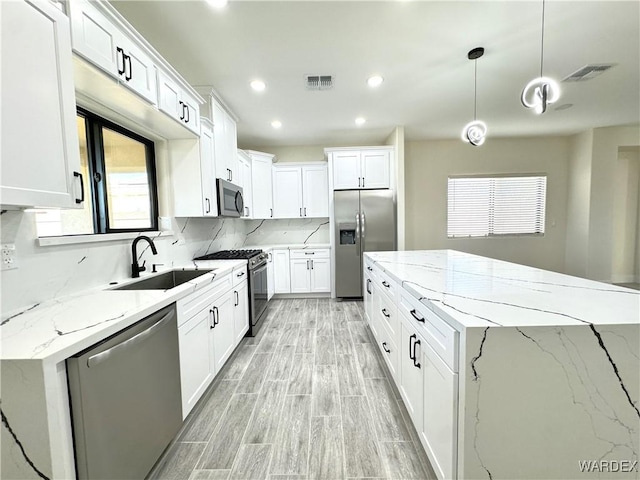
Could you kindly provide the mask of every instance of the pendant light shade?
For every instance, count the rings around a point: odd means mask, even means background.
[[[462,140],[469,143],[474,146],[480,146],[484,143],[487,132],[487,125],[482,121],[477,119],[477,59],[483,56],[484,52],[484,47],[477,47],[468,52],[468,59],[474,61],[474,120],[470,122],[463,128],[461,136]]]
[[[536,114],[541,114],[545,112],[548,105],[552,104],[558,100],[560,96],[560,88],[558,83],[554,80],[548,77],[543,77],[544,43],[545,2],[545,0],[542,0],[542,13],[541,44],[540,76],[530,81],[524,88],[521,95],[521,102],[525,107],[533,109]]]

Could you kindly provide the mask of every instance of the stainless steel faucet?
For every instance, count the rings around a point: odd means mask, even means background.
[[[152,239],[147,236],[142,235],[135,238],[132,244],[132,278],[137,278],[140,276],[140,272],[145,271],[144,261],[142,267],[138,263],[137,249],[137,245],[140,240],[144,240],[148,242],[154,255],[158,254],[154,243]]]

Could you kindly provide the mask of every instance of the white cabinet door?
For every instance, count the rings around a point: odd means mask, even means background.
[[[234,321],[234,296],[232,291],[228,291],[212,303],[212,313],[214,317],[214,327],[212,330],[214,349],[214,354],[216,369],[218,370],[222,367],[233,351],[235,346]]]
[[[330,292],[330,258],[315,258],[311,260],[310,271],[310,291],[316,293],[321,293]]]
[[[67,16],[49,2],[0,1],[2,91],[1,96],[1,153],[0,204],[8,206],[31,206],[83,208],[82,184],[76,114],[70,31]]]
[[[213,136],[213,132],[209,127],[202,126],[200,132],[200,140],[201,169],[202,199],[204,216],[217,216],[217,201],[215,177],[214,142]]]
[[[176,82],[161,72],[158,72],[158,105],[159,109],[178,121],[183,114],[183,112],[181,101],[181,90]]]
[[[118,70],[120,82],[144,98],[153,105],[157,104],[158,96],[156,67],[151,58],[144,53],[136,44],[124,36],[120,36],[118,40],[119,46],[116,48],[116,60],[120,57],[123,65],[123,70]],[[118,52],[117,48],[121,48],[122,52]]]
[[[234,331],[235,341],[234,346],[240,342],[248,330],[249,326],[248,303],[248,283],[245,279],[244,281],[235,287],[233,291],[234,297]]]
[[[274,283],[274,291],[276,294],[287,293],[291,293],[290,270],[290,261],[289,250],[287,249],[279,250],[275,249],[272,251],[273,259]]]
[[[313,218],[329,216],[329,203],[328,170],[326,165],[302,167],[303,216]]]
[[[274,166],[272,170],[273,172],[273,218],[299,218],[303,217],[302,189],[302,172],[300,167],[288,167]]]
[[[215,369],[213,345],[210,333],[213,320],[211,310],[208,308],[203,310],[178,328],[181,383],[182,407],[183,420],[186,417],[214,378]]]
[[[273,252],[268,252],[267,275],[268,276],[267,283],[267,290],[268,300],[271,300],[275,292],[275,270],[273,256]]]
[[[361,157],[361,187],[369,189],[380,188],[390,188],[390,157],[388,151],[377,152],[373,151],[363,151]]]
[[[456,478],[457,472],[457,445],[458,375],[451,370],[428,344],[424,344],[422,359],[424,373],[423,408],[423,420],[422,429],[418,429],[431,463],[439,479],[445,479]]]
[[[335,152],[332,154],[333,162],[332,166],[333,170],[333,186],[334,190],[347,189],[358,189],[361,185],[360,162],[360,151],[346,151],[344,152]]]
[[[199,103],[193,98],[181,90],[181,95],[180,99],[181,103],[181,117],[178,117],[186,127],[198,134],[200,127],[200,110]]]
[[[251,172],[253,191],[253,206],[254,210],[253,215],[253,219],[264,219],[273,218],[273,201],[272,197],[273,193],[272,182],[272,157],[261,156],[255,155],[251,155],[252,159],[252,172]]]
[[[243,189],[244,209],[243,218],[252,218],[253,208],[252,182],[251,175],[251,164],[246,160],[239,156],[238,163],[240,185]]]
[[[241,180],[241,175],[239,169],[239,164],[237,154],[237,128],[235,122],[227,112],[225,112],[224,121],[225,138],[227,153],[227,165],[231,173],[231,182],[238,184]]]
[[[230,182],[237,184],[241,181],[239,176],[237,154],[237,135],[235,122],[221,105],[212,98],[212,114],[214,126],[215,149],[217,170],[218,177]]]
[[[369,275],[365,273],[364,280],[363,290],[364,294],[364,301],[365,319],[372,327],[372,320],[374,312],[374,283]],[[373,333],[376,334],[376,332]]]
[[[291,259],[290,264],[291,286],[291,293],[308,293],[311,291],[310,276],[310,264],[311,260],[307,259]]]
[[[412,329],[408,329],[403,322],[401,323],[400,359],[400,392],[409,413],[418,431],[422,425],[423,403],[423,369],[422,352],[424,351],[425,341]]]

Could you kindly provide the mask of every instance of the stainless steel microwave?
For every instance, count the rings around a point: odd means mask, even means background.
[[[244,209],[243,192],[242,188],[232,183],[217,177],[216,181],[218,200],[218,212],[219,216],[230,217],[240,217],[243,213]]]

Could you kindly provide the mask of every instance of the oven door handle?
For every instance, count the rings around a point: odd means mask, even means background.
[[[251,271],[251,274],[254,275],[263,271],[266,270],[267,266],[267,265],[266,261],[264,264],[257,268]]]

